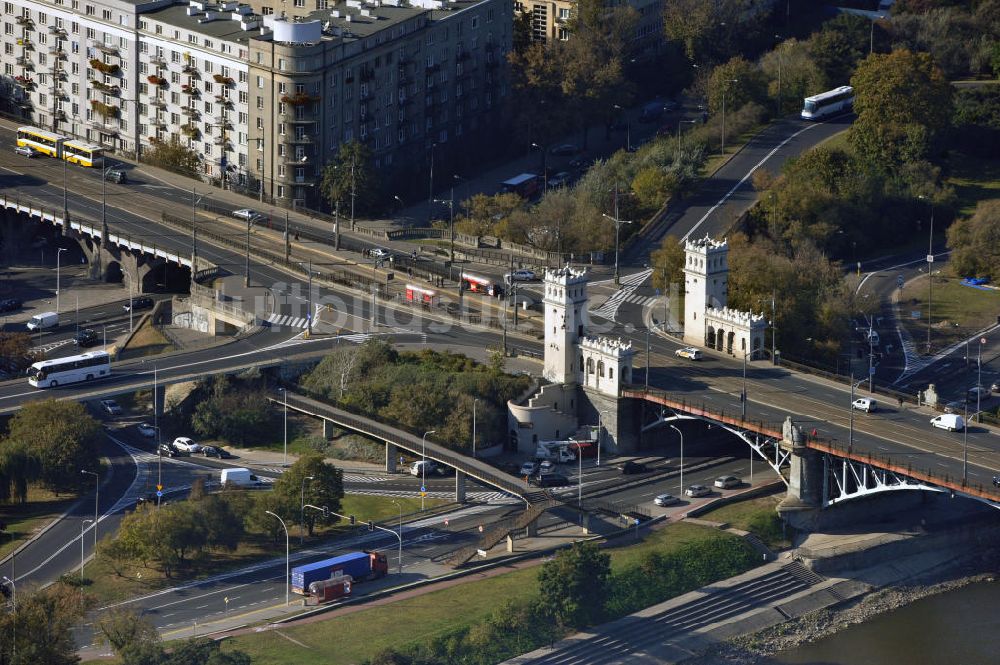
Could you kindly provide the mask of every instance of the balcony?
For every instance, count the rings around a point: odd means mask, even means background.
[[[168,126],[165,120],[161,118],[156,118],[151,120],[150,121],[150,125],[154,127],[165,129]]]
[[[94,47],[101,51],[103,53],[117,57],[121,57],[120,52],[118,48],[112,45],[101,42],[94,43]]]
[[[314,142],[312,136],[307,135],[304,134],[300,135],[289,135],[285,137],[285,143],[290,145],[303,144],[310,144]]]
[[[53,88],[53,94],[56,99],[61,100],[69,100],[69,95],[66,90],[60,87]]]
[[[67,33],[65,29],[61,27],[54,25],[48,25],[48,31],[49,33],[56,36],[60,38],[67,38]]]
[[[66,51],[59,47],[53,47],[48,50],[48,53],[58,59],[66,59],[68,55]]]
[[[19,85],[27,89],[33,89],[35,84],[34,80],[29,77],[25,76],[15,76],[15,82]]]
[[[28,16],[20,15],[22,16],[17,16],[15,20],[18,25],[27,26],[32,26],[33,29],[33,23],[32,19]]]
[[[220,146],[226,146],[230,144],[228,137],[218,136],[213,141],[214,144]]]
[[[104,61],[95,58],[88,61],[90,67],[102,73],[115,76],[121,74],[121,69],[119,65],[110,63],[105,63]]]
[[[195,65],[190,63],[188,63],[182,66],[182,72],[189,75],[197,77],[199,75],[199,71]]]
[[[60,110],[54,111],[52,116],[54,121],[66,121],[67,117],[64,111]]]
[[[167,64],[166,60],[160,55],[154,55],[150,57],[149,62],[159,67],[165,67]]]
[[[149,105],[155,108],[164,109],[167,107],[166,102],[160,97],[155,97],[149,101]]]
[[[34,50],[34,44],[30,38],[24,37],[25,38],[20,38],[16,40],[16,44],[23,47],[26,50]]]
[[[304,115],[300,116],[296,115],[296,116],[286,118],[287,122],[294,124],[310,124],[318,122],[317,117],[307,117]]]
[[[121,92],[120,87],[113,85],[109,85],[97,80],[91,80],[90,83],[92,88],[108,95],[116,96],[120,96]]]
[[[456,53],[456,61],[461,62],[470,59],[472,56],[470,51],[466,50],[461,50]]]
[[[183,84],[181,87],[181,92],[192,96],[196,97],[200,95],[199,89],[191,85]]]
[[[181,109],[181,113],[190,118],[193,119],[200,117],[200,111],[196,108],[188,106]]]
[[[162,77],[154,74],[147,76],[147,80],[150,85],[157,86],[161,86],[166,85],[167,81],[164,77]]]
[[[294,93],[296,94],[282,96],[280,99],[281,102],[294,107],[299,106],[303,106],[320,101],[320,97],[303,93]]]
[[[219,74],[213,74],[213,80],[221,85],[227,86],[231,86],[235,84],[235,82],[233,78]]]

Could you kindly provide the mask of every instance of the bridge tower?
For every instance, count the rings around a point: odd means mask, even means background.
[[[706,323],[705,312],[710,308],[723,308],[727,301],[728,265],[728,244],[726,240],[716,241],[707,236],[699,239],[685,241],[685,261],[684,265],[685,285],[684,342],[689,344],[701,346],[706,343]]]
[[[576,384],[581,371],[577,348],[579,341],[586,335],[587,321],[586,309],[587,301],[587,277],[585,269],[576,269],[567,266],[553,270],[546,270],[544,280],[544,296],[543,300],[545,333],[544,364],[543,377],[556,384]]]

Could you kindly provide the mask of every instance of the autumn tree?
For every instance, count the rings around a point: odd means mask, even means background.
[[[0,611],[0,663],[51,665],[76,665],[79,661],[73,630],[95,603],[93,596],[60,582],[39,590],[34,590],[18,585],[16,612]]]
[[[201,159],[197,152],[189,148],[181,141],[177,135],[172,135],[168,140],[159,142],[143,151],[142,161],[151,165],[183,175],[200,181],[201,167]]]
[[[681,292],[683,292],[684,275],[683,270],[685,258],[684,243],[673,235],[667,235],[661,242],[660,247],[652,252],[650,257],[651,261],[650,266],[653,270],[653,287],[667,293],[671,284],[681,284]]]
[[[100,425],[78,402],[49,400],[30,402],[14,415],[9,426],[7,440],[16,448],[29,451],[38,459],[39,480],[58,492],[76,489],[82,484],[81,470],[96,471],[98,467],[98,455],[97,451],[100,435]]]
[[[343,211],[353,211],[358,214],[366,214],[374,211],[378,203],[379,186],[373,166],[371,149],[364,143],[355,140],[345,143],[341,143],[335,158],[326,165],[320,185],[320,190],[325,199],[333,206]]]
[[[816,86],[808,90],[805,97],[846,84],[858,63],[869,53],[870,23],[867,19],[851,14],[843,13],[823,23],[822,29],[811,36],[805,44],[811,60],[821,77]]]
[[[191,418],[191,425],[199,435],[210,437],[217,437],[238,445],[245,445],[259,435],[271,418],[270,403],[259,388],[255,385],[245,386],[224,375],[211,377],[201,389],[207,394],[197,404]]]
[[[959,219],[949,227],[947,232],[948,246],[952,249],[951,266],[955,273],[960,276],[986,277],[994,281],[1000,280],[1000,199],[991,199],[979,202],[974,213],[971,217]]]
[[[849,133],[849,142],[860,156],[888,170],[906,162],[926,158],[938,149],[951,120],[952,88],[928,53],[916,53],[906,50],[896,50],[889,54],[873,54],[861,63],[851,81],[855,91],[854,109],[858,116]]]
[[[159,634],[153,624],[144,616],[132,609],[123,607],[113,607],[103,612],[95,623],[95,628],[108,642],[115,653],[121,657],[127,651],[134,651],[148,644],[159,645]]]

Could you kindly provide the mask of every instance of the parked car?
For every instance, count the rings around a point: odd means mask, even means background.
[[[679,503],[679,498],[672,495],[668,493],[657,495],[654,499],[654,504],[661,507],[673,505]]]
[[[852,409],[859,410],[869,413],[877,410],[877,403],[875,399],[864,397],[866,398],[857,398],[852,403]]]
[[[201,451],[205,457],[215,457],[221,459],[230,459],[235,457],[233,455],[221,446],[204,446]]]
[[[963,413],[967,407],[967,401],[963,400],[957,400],[946,403],[944,410],[946,414],[954,414]]]
[[[137,430],[142,436],[149,437],[154,437],[157,431],[155,427],[147,423],[144,422],[137,425]]]
[[[252,209],[245,208],[243,209],[239,209],[232,212],[232,216],[247,221],[253,222],[263,217],[261,213]]]
[[[74,336],[73,340],[76,345],[82,347],[87,347],[95,345],[100,342],[97,333],[91,329],[83,329]]]
[[[15,311],[21,308],[23,303],[20,299],[11,298],[7,299],[0,300],[0,312],[6,312]]]
[[[118,405],[116,401],[112,399],[107,399],[105,400],[101,400],[100,403],[103,410],[110,415],[116,416],[123,414],[122,408]]]
[[[173,442],[173,447],[182,452],[195,453],[201,451],[202,446],[188,437],[177,437]]]
[[[647,472],[648,470],[645,464],[629,460],[624,463],[621,467],[621,473],[624,475],[629,475],[643,473]]]
[[[555,465],[553,461],[549,460],[544,460],[539,463],[538,474],[541,475],[547,475],[555,472]]]
[[[536,279],[536,273],[530,270],[522,269],[523,270],[518,270],[505,274],[504,278],[506,282],[510,283],[513,281],[532,281]]]
[[[182,452],[175,448],[172,444],[166,443],[161,443],[157,448],[157,454],[160,456],[164,456],[172,458],[180,455]]]
[[[694,347],[685,347],[675,351],[675,356],[692,360],[701,360],[703,356],[702,351]]]
[[[123,305],[124,312],[129,312],[130,309],[136,311],[153,307],[155,303],[152,297],[142,297],[131,298],[131,306],[128,302]]]
[[[942,414],[931,419],[930,424],[934,427],[940,428],[949,431],[962,431],[965,427],[965,422],[961,415],[954,414]]]
[[[714,486],[723,489],[729,489],[741,486],[742,484],[742,479],[733,475],[727,475],[725,476],[721,476],[714,481]]]
[[[1000,393],[1000,381],[996,382],[993,382],[990,387],[990,391],[993,393]]]
[[[533,461],[527,461],[522,464],[518,472],[520,476],[531,476],[536,474],[538,469],[538,463]]]
[[[15,153],[19,155],[31,158],[42,155],[42,153],[30,146],[16,146],[15,149]]]
[[[694,498],[707,496],[711,494],[711,490],[707,487],[699,484],[695,484],[688,487],[685,491],[685,496]]]
[[[983,387],[979,386],[974,386],[967,391],[967,395],[970,400],[975,400],[977,397],[981,399],[988,396],[988,392]]]
[[[551,154],[561,156],[572,156],[577,154],[581,151],[578,145],[571,143],[564,143],[566,144],[561,144],[554,147],[550,150]]]

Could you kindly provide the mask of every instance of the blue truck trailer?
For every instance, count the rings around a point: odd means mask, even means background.
[[[354,552],[347,554],[296,567],[291,570],[291,586],[293,592],[307,595],[310,583],[329,579],[339,574],[351,576],[355,582],[378,578],[388,574],[388,565],[385,555],[374,552]]]

